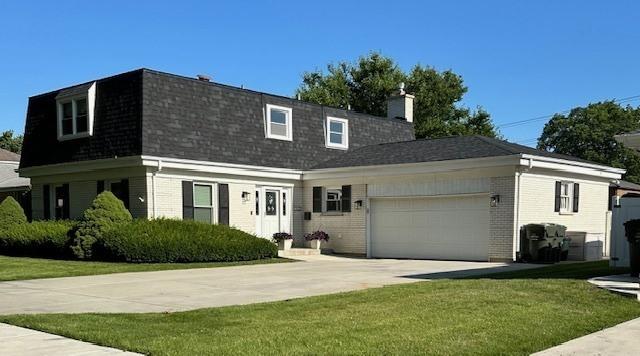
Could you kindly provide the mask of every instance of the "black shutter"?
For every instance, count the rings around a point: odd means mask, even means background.
[[[189,181],[183,181],[182,184],[183,211],[183,220],[193,220],[194,216],[193,189],[193,182]]]
[[[574,183],[573,198],[573,212],[578,212],[579,204],[579,185],[578,183]]]
[[[351,212],[351,185],[344,185],[341,190],[342,196],[341,201],[342,199],[342,212]]]
[[[313,187],[313,212],[320,213],[322,212],[322,187]]]
[[[69,184],[63,184],[62,188],[63,192],[63,209],[62,214],[63,212],[62,218],[65,219],[70,219],[70,197]]]
[[[51,217],[51,213],[50,194],[50,185],[43,185],[43,218],[48,221]]]
[[[218,224],[229,225],[229,191],[228,184],[218,184]]]
[[[121,186],[120,190],[121,198],[126,208],[129,209],[130,202],[129,201],[130,197],[129,196],[129,180],[127,179],[122,179],[121,182]]]
[[[556,181],[555,184],[555,205],[554,210],[555,212],[559,212],[560,211],[561,201],[561,183],[560,181]]]
[[[103,180],[98,180],[97,183],[97,194],[104,192],[105,188],[105,181]]]

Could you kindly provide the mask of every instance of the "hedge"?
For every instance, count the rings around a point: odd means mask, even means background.
[[[213,225],[190,221],[159,219],[157,220],[136,220],[131,223],[117,226],[107,231],[97,240],[94,251],[94,257],[107,260],[141,263],[192,262],[210,262],[243,261],[277,257],[277,247],[272,242],[224,225]]]
[[[71,256],[71,252],[69,246],[71,239],[70,232],[75,222],[59,220],[57,221],[35,221],[31,223],[21,224],[15,224],[8,226],[4,226],[0,228],[0,254],[15,256],[43,257],[48,258],[67,258]]]
[[[71,248],[74,255],[80,259],[91,259],[93,251],[94,244],[102,235],[107,230],[120,224],[128,223],[132,221],[132,217],[129,211],[125,208],[124,203],[120,200],[112,193],[108,191],[104,191],[98,195],[93,201],[91,205],[84,213],[82,219],[78,222]]]

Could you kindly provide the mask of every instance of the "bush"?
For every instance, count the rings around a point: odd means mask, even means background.
[[[119,225],[128,223],[132,221],[132,217],[129,211],[125,207],[122,201],[110,192],[106,191],[99,194],[94,200],[89,208],[84,213],[83,217],[78,223],[74,234],[75,236],[71,248],[74,255],[80,259],[90,259],[92,255],[93,246],[103,233],[112,228]]]
[[[71,233],[74,223],[70,221],[58,220],[60,221],[36,221],[26,224],[15,224],[8,226],[4,226],[0,231],[0,254],[16,256],[42,257],[49,258],[67,258],[71,256],[69,246],[71,238]]]
[[[108,260],[143,263],[192,262],[243,261],[277,257],[277,248],[272,242],[224,225],[213,225],[190,221],[159,219],[157,220],[137,220],[132,223],[118,226],[106,231],[96,243],[96,257]]]
[[[17,201],[13,197],[9,196],[4,199],[0,205],[0,227],[5,227],[14,224],[26,224],[28,221],[23,209]]]

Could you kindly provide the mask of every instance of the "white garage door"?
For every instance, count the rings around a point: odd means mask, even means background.
[[[383,198],[371,200],[370,222],[371,232],[371,252],[373,257],[431,259],[464,260],[488,261],[489,225],[489,199],[487,195],[475,195],[473,196],[437,197],[429,198]]]

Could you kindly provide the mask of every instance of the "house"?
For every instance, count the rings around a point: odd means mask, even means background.
[[[337,253],[357,254],[372,257],[513,261],[519,248],[519,228],[526,223],[552,222],[565,224],[572,230],[605,235],[609,181],[621,178],[622,170],[481,136],[415,140],[413,128],[413,97],[402,90],[388,101],[388,117],[378,117],[210,82],[204,77],[193,79],[146,69],[142,69],[30,97],[19,174],[31,178],[34,218],[77,218],[101,190],[112,190],[136,217],[193,219],[210,223],[228,224],[266,238],[282,231],[293,233],[300,245],[303,234],[322,229],[332,237],[325,247]]]
[[[20,155],[0,148],[0,202],[4,201],[4,199],[10,196],[20,203],[28,217],[30,214],[30,208],[31,198],[29,194],[30,188],[30,183],[29,179],[20,177],[16,171],[19,167]]]

